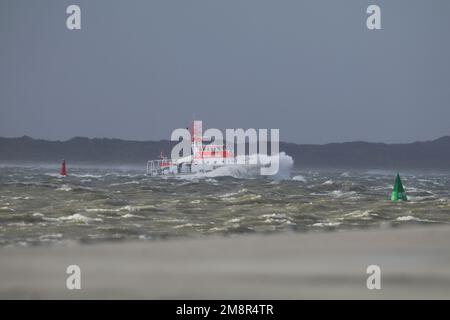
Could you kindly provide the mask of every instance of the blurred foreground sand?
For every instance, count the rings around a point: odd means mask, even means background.
[[[275,299],[334,298],[338,299],[421,298],[450,298],[450,227],[423,227],[419,228],[305,234],[247,235],[223,238],[87,245],[78,245],[26,248],[0,248],[0,298],[31,298],[48,299],[99,298],[176,299],[181,298],[200,299]],[[373,264],[379,265],[382,271],[381,290],[367,290],[366,285],[366,267]],[[82,290],[66,290],[66,267],[73,264],[80,265]]]

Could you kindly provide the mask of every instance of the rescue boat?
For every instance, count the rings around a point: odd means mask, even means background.
[[[202,121],[193,121],[191,129],[191,155],[176,160],[168,158],[161,153],[159,159],[155,160],[151,160],[147,162],[147,175],[155,176],[162,175],[173,175],[197,173],[209,172],[221,167],[236,165],[236,158],[233,151],[224,144],[215,144],[207,137],[203,137],[202,130]]]

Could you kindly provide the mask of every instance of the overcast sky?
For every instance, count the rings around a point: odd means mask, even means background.
[[[394,1],[366,0],[144,0],[47,1],[0,0],[0,136],[28,136],[50,139],[67,139],[74,136],[103,137],[144,140],[169,139],[172,129],[187,126],[194,116],[204,121],[203,128],[279,128],[282,141],[304,143],[322,143],[361,140],[383,142],[404,142],[433,139],[450,133],[450,0],[398,0]],[[382,31],[369,31],[366,27],[366,9],[369,4],[379,4],[382,11]],[[66,27],[66,6],[77,3],[81,7],[82,31],[69,31]]]

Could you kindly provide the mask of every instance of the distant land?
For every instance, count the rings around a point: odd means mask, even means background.
[[[320,145],[287,143],[281,141],[279,149],[294,158],[295,166],[299,168],[379,168],[394,169],[413,168],[450,169],[450,136],[445,136],[435,140],[411,143],[395,144],[360,142],[333,143]],[[174,143],[166,140],[156,141],[133,141],[105,138],[90,138],[76,137],[66,141],[48,141],[24,136],[16,138],[0,138],[0,162],[10,164],[53,163],[58,162],[63,158],[72,163],[85,164],[100,164],[104,165],[115,164],[138,164],[145,165],[147,160],[158,158],[161,151],[168,156]]]

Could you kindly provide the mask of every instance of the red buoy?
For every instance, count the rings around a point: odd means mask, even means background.
[[[63,176],[67,176],[66,165],[66,161],[64,160],[62,160],[62,162],[60,170],[60,175]]]

